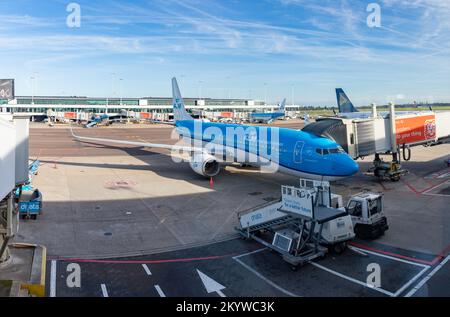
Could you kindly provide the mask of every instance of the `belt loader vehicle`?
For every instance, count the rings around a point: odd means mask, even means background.
[[[314,259],[324,257],[330,248],[335,248],[337,252],[343,250],[347,241],[354,238],[353,224],[345,208],[331,208],[331,194],[328,182],[314,181],[312,187],[302,187],[282,186],[282,199],[238,214],[240,226],[236,230],[245,238],[252,239],[281,254],[284,260],[292,265],[292,269]]]
[[[282,186],[282,199],[242,212],[238,214],[240,226],[235,229],[245,238],[252,239],[281,254],[284,260],[292,265],[292,269],[314,259],[324,257],[329,250],[341,254],[345,249],[348,241],[357,236],[361,238],[375,238],[383,234],[388,229],[387,220],[383,212],[382,195],[374,193],[364,192],[352,196],[344,208],[341,195],[331,194],[329,182],[300,179],[300,188],[289,186]]]

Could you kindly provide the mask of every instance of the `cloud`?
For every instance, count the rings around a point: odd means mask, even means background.
[[[382,28],[368,28],[366,22],[366,1],[334,0],[275,0],[235,2],[231,1],[161,0],[125,2],[121,1],[89,2],[80,0],[82,11],[82,27],[78,29],[65,28],[65,9],[60,15],[41,12],[21,14],[27,10],[10,11],[0,15],[0,53],[2,57],[9,56],[35,67],[40,64],[84,62],[94,57],[104,57],[104,61],[146,61],[170,66],[173,60],[203,68],[205,63],[218,63],[225,68],[232,64],[241,73],[255,72],[256,79],[266,72],[269,63],[273,69],[285,66],[293,80],[297,80],[306,74],[321,85],[332,85],[338,81],[353,82],[355,75],[373,82],[378,77],[394,86],[403,72],[413,72],[424,77],[442,78],[450,69],[450,2],[433,0],[380,0],[382,11]],[[399,88],[405,95],[409,96],[411,92]],[[390,95],[395,96],[397,91],[390,91]],[[409,80],[413,77],[404,76]]]

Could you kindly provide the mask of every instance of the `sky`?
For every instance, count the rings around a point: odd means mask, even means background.
[[[148,0],[127,1],[107,0],[98,1],[88,0],[69,1],[56,0],[0,0],[0,78],[16,78],[16,95],[60,95],[138,97],[171,95],[170,79],[174,76],[178,79],[184,97],[249,98],[277,102],[286,97],[289,103],[307,105],[336,105],[334,88],[342,86],[356,106],[375,103],[441,102],[450,101],[450,0],[381,0],[377,1],[321,0]],[[380,6],[381,27],[369,27],[367,21],[369,14],[367,7],[372,2]],[[72,1],[80,6],[80,27],[69,27],[67,7]]]

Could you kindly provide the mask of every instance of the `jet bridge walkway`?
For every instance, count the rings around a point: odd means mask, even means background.
[[[349,118],[341,117],[320,117],[313,123],[307,125],[301,130],[315,135],[331,139],[340,145],[354,159],[375,155],[374,165],[366,174],[375,176],[381,179],[390,179],[397,182],[401,176],[407,174],[407,170],[403,169],[400,160],[407,161],[411,159],[411,147],[419,145],[428,146],[448,141],[450,137],[450,111],[395,112],[394,104],[390,104],[389,112],[377,114],[375,105],[370,116]],[[385,162],[379,157],[383,155],[392,155],[392,162]]]

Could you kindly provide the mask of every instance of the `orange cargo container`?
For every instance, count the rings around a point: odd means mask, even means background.
[[[76,113],[74,112],[65,112],[64,114],[64,118],[69,119],[76,119]]]
[[[151,118],[151,113],[145,112],[140,112],[140,118],[143,119],[147,119]]]
[[[436,139],[436,124],[435,115],[427,115],[425,116],[420,116],[398,119],[396,119],[396,138],[398,144],[406,144],[420,142],[428,140],[432,140]]]

